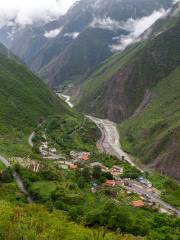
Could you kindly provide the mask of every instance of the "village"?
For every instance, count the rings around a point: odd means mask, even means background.
[[[145,207],[149,207],[154,209],[158,209],[161,212],[168,212],[168,210],[162,207],[156,199],[159,199],[161,194],[157,189],[153,188],[152,183],[142,176],[137,179],[125,178],[123,176],[124,170],[123,166],[115,165],[109,168],[99,161],[93,160],[91,158],[91,153],[82,151],[70,151],[69,157],[59,153],[55,147],[49,147],[47,141],[43,142],[39,148],[40,153],[43,159],[51,160],[55,161],[59,168],[68,171],[74,171],[78,170],[83,171],[84,168],[89,168],[92,173],[94,168],[99,168],[102,173],[108,173],[110,177],[103,182],[102,184],[98,184],[98,183],[92,179],[90,191],[94,194],[100,191],[104,188],[107,188],[114,191],[112,195],[116,196],[116,191],[113,189],[121,188],[124,192],[128,196],[136,195],[135,200],[127,202],[129,205],[136,208]],[[122,160],[125,161],[124,156],[122,156]],[[132,200],[134,198],[128,198]]]

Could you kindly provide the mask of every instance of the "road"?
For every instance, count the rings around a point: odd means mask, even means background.
[[[24,184],[19,175],[16,171],[12,170],[14,171],[12,173],[17,185],[21,192],[25,194],[27,197],[27,199],[29,203],[33,203],[33,200],[31,196],[29,195],[27,190],[25,186],[24,185]],[[8,160],[2,156],[0,156],[0,160],[7,168],[10,167],[11,167],[11,165],[9,161],[10,160]]]
[[[145,187],[138,186],[138,182],[136,185],[132,180],[130,185],[130,187],[125,186],[126,189],[133,192],[138,193],[138,194],[146,196],[151,202],[153,202],[157,203],[162,207],[168,212],[171,214],[173,213],[177,215],[178,216],[180,216],[180,210],[174,207],[160,199],[158,195],[151,191],[149,191],[149,189]]]

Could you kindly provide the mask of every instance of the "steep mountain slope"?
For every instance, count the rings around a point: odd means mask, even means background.
[[[179,67],[170,74],[167,78],[162,80],[157,86],[152,89],[153,95],[154,96],[144,110],[134,116],[130,118],[119,126],[120,131],[123,145],[125,150],[139,157],[143,162],[151,167],[155,168],[164,174],[167,174],[180,180],[180,160],[179,162],[180,151],[179,147],[180,143],[180,67]]]
[[[82,91],[82,96],[78,108],[83,111],[119,122],[128,119],[120,127],[120,132],[122,135],[122,140],[125,150],[140,158],[143,163],[158,170],[163,173],[179,179],[180,175],[179,149],[180,137],[179,121],[180,117],[180,69],[180,48],[179,44],[180,40],[180,17],[179,12],[180,6],[178,3],[166,18],[162,19],[155,24],[148,39],[141,43],[131,47],[122,54],[114,56],[104,63],[101,68],[90,77],[88,81],[83,84]]]
[[[175,17],[168,16],[165,22],[163,22],[160,28],[156,31],[145,41],[133,47],[133,46],[122,54],[116,55],[103,64],[101,68],[91,76],[82,88],[82,97],[79,106],[80,109],[89,112],[97,113],[102,116],[116,121],[120,121],[125,119],[132,115],[150,96],[149,90],[159,81],[170,74],[180,63],[180,51],[179,44],[180,28],[179,29],[180,20],[179,15]]]
[[[105,1],[97,0],[81,0],[74,5],[65,16],[50,24],[38,27],[28,27],[14,32],[13,40],[9,42],[9,30],[7,30],[7,36],[5,36],[6,29],[2,29],[2,39],[18,56],[22,57],[31,69],[41,75],[51,86],[55,87],[64,82],[82,81],[104,60],[112,54],[110,46],[115,43],[119,37],[128,34],[128,31],[120,28],[119,26],[121,21],[126,21],[132,17],[135,19],[152,14],[153,11],[163,8],[168,9],[172,4],[172,0],[117,0],[109,0]],[[57,30],[57,35],[52,38],[46,38],[45,32],[52,33],[53,30]],[[24,45],[22,49],[22,41]]]
[[[7,50],[2,46],[0,49],[0,117],[0,130],[1,134],[0,141],[0,148],[1,154],[3,151],[10,152],[14,147],[14,152],[15,150],[16,144],[20,143],[27,142],[27,139],[24,140],[24,136],[30,134],[31,130],[37,125],[39,120],[53,114],[69,114],[70,110],[66,108],[66,106],[46,87],[42,81],[32,74],[24,65],[7,55]]]

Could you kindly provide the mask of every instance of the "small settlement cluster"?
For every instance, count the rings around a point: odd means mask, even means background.
[[[68,158],[61,154],[57,153],[56,148],[50,148],[47,142],[43,142],[39,149],[41,154],[44,159],[55,160],[58,165],[61,169],[73,171],[78,170],[82,170],[87,167],[90,169],[98,168],[104,173],[109,173],[112,177],[111,179],[107,179],[102,185],[109,188],[120,187],[126,191],[127,195],[130,194],[135,193],[139,196],[138,200],[129,202],[130,205],[134,207],[141,207],[148,206],[152,205],[152,202],[146,194],[141,194],[140,192],[134,191],[137,187],[142,188],[147,190],[145,191],[154,191],[152,184],[148,180],[143,177],[138,178],[140,179],[135,180],[123,178],[122,176],[124,172],[124,167],[115,165],[109,168],[100,162],[96,161],[90,160],[90,156],[91,156],[90,152],[80,151],[71,151]],[[92,181],[91,192],[96,193],[100,187],[96,182],[97,181]]]

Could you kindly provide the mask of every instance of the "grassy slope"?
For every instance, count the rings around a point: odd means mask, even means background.
[[[154,98],[153,98],[148,106],[139,114],[135,117],[133,117],[121,124],[119,127],[121,135],[123,146],[125,150],[141,158],[142,161],[147,164],[153,163],[158,169],[164,173],[172,173],[171,175],[175,177],[179,177],[179,151],[177,146],[180,142],[180,80],[180,68],[177,68],[170,76],[162,81],[155,87],[153,89]]]
[[[70,113],[70,110],[43,84],[41,80],[28,71],[25,66],[15,60],[9,59],[4,55],[0,53],[0,133],[1,131],[0,140],[0,153],[9,152],[23,151],[28,147],[23,145],[24,150],[19,146],[28,140],[23,138],[27,137],[38,122],[41,117],[46,117],[53,114],[61,114]]]
[[[83,239],[91,240],[96,239],[103,240],[125,240],[123,239],[132,240],[140,239],[139,238],[128,236],[121,236],[117,234],[111,233],[105,233],[102,229],[96,230],[87,229],[81,225],[77,225],[69,221],[67,217],[61,211],[57,211],[49,212],[44,207],[36,205],[29,205],[22,207],[18,207],[8,203],[1,201],[0,208],[0,235],[1,239],[12,240],[24,239],[27,240],[33,239],[44,240],[44,239],[55,240],[61,239],[66,240],[85,240]]]

